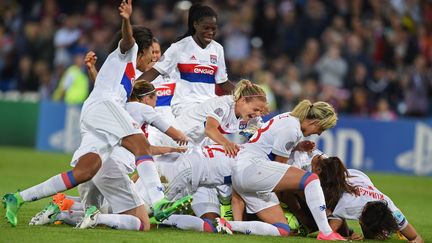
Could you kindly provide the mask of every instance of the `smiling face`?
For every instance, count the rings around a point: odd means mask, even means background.
[[[147,71],[152,66],[153,52],[153,48],[152,46],[148,47],[150,48],[144,49],[139,53],[138,53],[136,65],[137,69],[143,72]]]
[[[263,115],[267,109],[267,103],[264,101],[260,99],[256,98],[250,99],[248,100],[243,97],[236,102],[235,108],[235,112],[236,116],[241,118],[242,120],[247,121],[256,117]]]
[[[193,36],[194,39],[200,47],[204,48],[215,38],[217,30],[217,21],[216,17],[204,17],[199,20],[194,22],[195,33]]]

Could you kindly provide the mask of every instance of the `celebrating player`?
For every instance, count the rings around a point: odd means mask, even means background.
[[[223,47],[214,40],[217,29],[217,15],[215,11],[207,5],[195,4],[189,9],[188,26],[188,31],[169,47],[158,62],[148,71],[143,74],[140,79],[151,81],[155,79],[158,75],[170,75],[174,70],[179,78],[176,82],[176,88],[171,105],[175,116],[180,115],[184,109],[200,103],[210,98],[215,97],[215,84],[218,84],[227,94],[235,88],[228,80],[226,70]]]
[[[362,229],[365,238],[383,240],[388,238],[392,232],[399,230],[411,243],[422,243],[423,239],[416,231],[414,227],[410,224],[402,213],[395,205],[391,199],[376,188],[368,176],[360,171],[352,169],[347,170],[340,159],[336,157],[330,157],[313,163],[313,171],[319,175],[326,198],[332,210],[332,214],[330,217],[330,224],[333,230],[338,230],[344,223],[345,219],[352,220],[358,220]]]
[[[140,128],[123,107],[131,93],[135,78],[135,66],[146,68],[151,61],[152,55],[152,35],[151,31],[143,27],[139,30],[140,35],[133,35],[130,19],[132,12],[132,0],[127,1],[123,0],[119,8],[120,14],[122,18],[121,39],[117,47],[108,57],[97,76],[95,86],[90,95],[84,103],[81,114],[81,130],[82,140],[79,148],[74,154],[71,164],[74,168],[71,170],[52,177],[46,181],[23,191],[4,195],[3,200],[6,210],[6,218],[13,227],[17,225],[17,214],[23,203],[37,200],[74,187],[89,180],[97,173],[103,162],[107,159],[113,148],[122,145],[130,155],[136,158],[137,163],[152,160],[149,149],[149,144]],[[145,211],[140,211],[139,216],[147,231],[149,226],[148,217]],[[172,205],[165,207],[169,203],[163,203],[158,206],[163,209],[172,210]],[[157,210],[162,214],[166,210]]]
[[[308,100],[304,100],[296,106],[292,112],[284,113],[276,116],[263,125],[254,135],[239,153],[233,168],[232,175],[233,187],[245,202],[247,213],[256,213],[261,220],[273,225],[274,230],[278,231],[280,235],[289,235],[290,231],[287,221],[280,206],[275,192],[290,190],[304,190],[307,203],[319,228],[318,240],[346,240],[337,233],[333,232],[327,221],[325,200],[317,175],[291,166],[286,163],[291,152],[303,136],[308,136],[314,134],[320,134],[324,131],[336,125],[337,117],[333,107],[327,103],[323,102],[312,103]],[[234,220],[242,220],[241,210],[233,206]],[[218,227],[230,227],[235,228],[236,224],[223,223]]]

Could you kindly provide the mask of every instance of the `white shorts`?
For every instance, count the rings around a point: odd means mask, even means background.
[[[232,178],[233,187],[240,196],[242,197],[246,204],[247,213],[256,213],[262,210],[280,203],[279,202],[276,196],[272,191],[290,167],[290,165],[272,161],[264,158],[246,158],[250,165],[242,166],[239,164],[233,167]],[[248,162],[242,162],[243,164]]]
[[[170,168],[173,172],[174,176],[170,181],[168,185],[165,190],[165,195],[167,199],[172,200],[176,200],[181,198],[187,195],[191,195],[196,191],[196,187],[194,188],[192,184],[192,169],[190,161],[187,159],[185,159],[185,155],[180,157],[180,159]]]
[[[80,128],[82,141],[79,147],[75,152],[72,159],[71,166],[75,166],[80,157],[90,152],[98,154],[104,162],[108,158],[113,146],[121,144],[121,138],[134,134],[143,133],[138,123],[136,123],[126,110],[119,104],[112,101],[106,100],[92,105],[82,111]]]
[[[192,204],[191,206],[194,212],[197,217],[200,217],[206,213],[215,213],[219,215],[220,215],[220,203],[218,197],[218,193],[216,188],[198,187],[197,191],[193,194],[193,199]]]
[[[113,159],[109,158],[102,166],[92,180],[94,184],[110,205],[111,205],[113,213],[121,213],[129,210],[135,208],[144,204],[143,200],[139,196],[134,183],[130,179],[127,173],[126,166],[120,162]]]

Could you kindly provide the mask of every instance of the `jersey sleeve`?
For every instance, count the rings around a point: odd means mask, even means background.
[[[161,74],[165,75],[169,75],[175,68],[178,63],[178,55],[179,57],[178,48],[175,42],[167,49],[160,59],[153,67],[155,69]]]
[[[147,105],[143,105],[142,108],[142,114],[146,123],[155,127],[162,132],[166,132],[170,126],[167,122],[165,122],[159,114],[155,111],[153,107]]]
[[[226,82],[228,79],[226,67],[225,61],[223,48],[222,47],[220,53],[219,51],[219,56],[217,66],[218,64],[218,69],[215,78],[216,84],[220,84]]]
[[[296,145],[298,142],[300,138],[298,137],[297,133],[298,132],[293,129],[277,129],[277,131],[282,133],[284,134],[280,134],[276,135],[273,146],[272,151],[273,154],[284,157],[289,158],[290,155],[292,150]]]
[[[221,124],[224,117],[225,117],[229,114],[230,110],[230,106],[222,102],[213,102],[211,103],[210,103],[208,108],[207,109],[207,117],[211,117],[215,119]]]

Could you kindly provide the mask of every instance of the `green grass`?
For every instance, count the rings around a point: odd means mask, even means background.
[[[13,229],[2,217],[0,221],[0,242],[105,242],[214,242],[218,241],[239,243],[244,242],[284,242],[288,239],[277,237],[263,237],[247,235],[236,235],[232,236],[202,233],[172,229],[159,229],[144,233],[140,232],[123,231],[106,228],[100,228],[88,230],[77,230],[67,226],[28,226],[28,222],[33,215],[39,211],[49,202],[48,198],[22,206],[19,216],[19,225]],[[70,155],[38,152],[30,149],[7,147],[0,147],[0,194],[2,195],[7,192],[13,192],[20,188],[23,189],[36,184],[60,172],[70,169],[69,165]],[[389,196],[404,213],[409,221],[423,237],[426,242],[432,242],[432,205],[432,178],[384,174],[369,174],[377,187]],[[291,237],[289,242],[316,242],[316,240],[297,237]],[[355,221],[349,224],[359,233],[359,228]],[[403,242],[393,239],[386,242]],[[72,190],[69,194],[76,195],[76,191]],[[0,209],[0,213],[4,215],[4,210]]]

